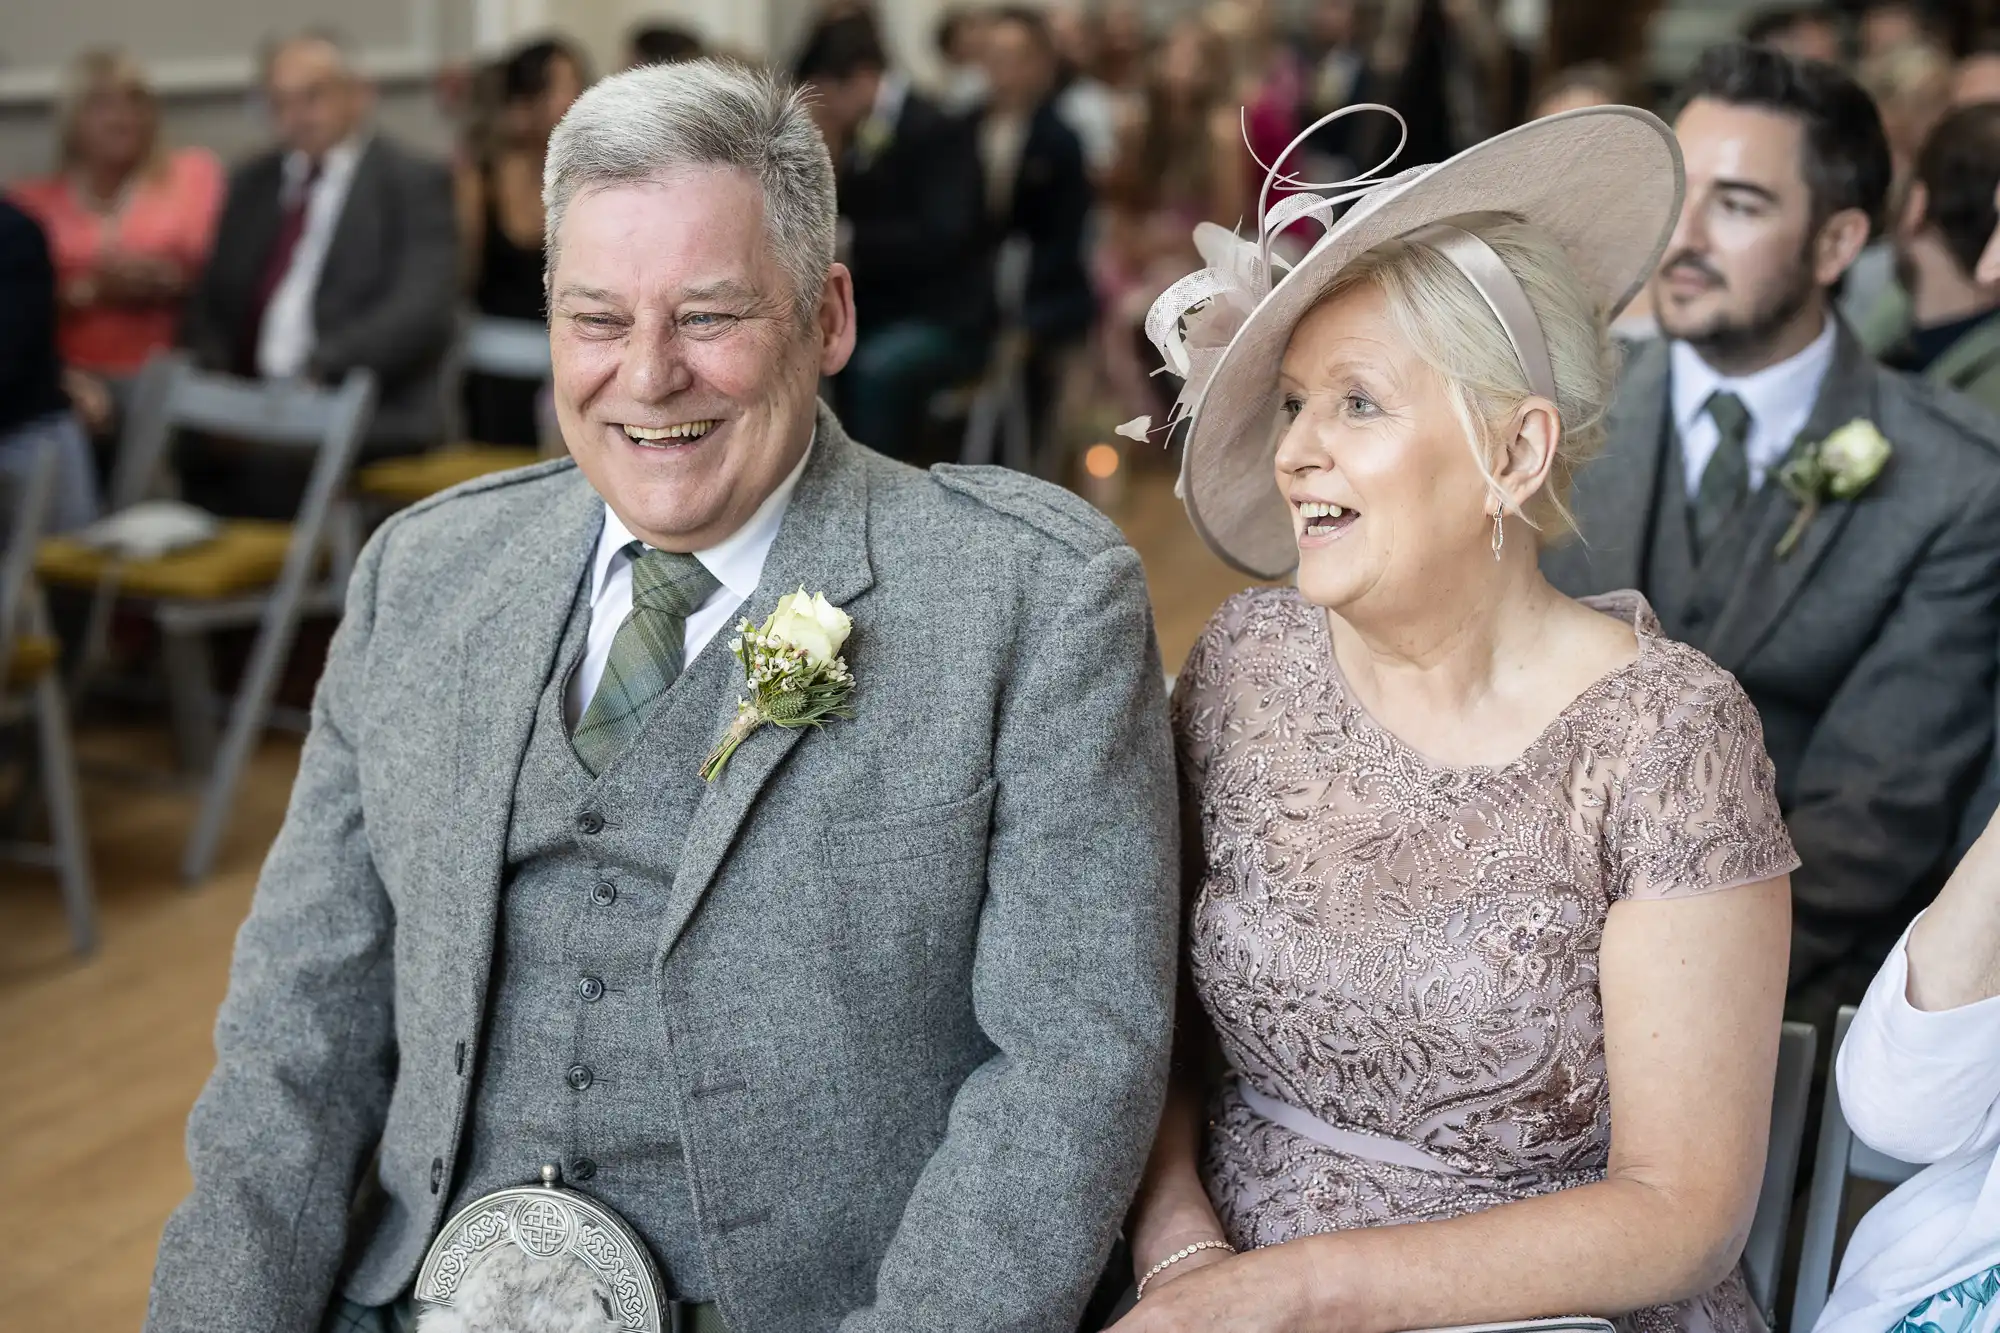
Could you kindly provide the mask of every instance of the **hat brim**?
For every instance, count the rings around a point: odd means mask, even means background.
[[[1426,171],[1377,190],[1355,204],[1274,287],[1235,333],[1190,415],[1182,460],[1181,491],[1190,519],[1204,542],[1231,566],[1260,579],[1280,579],[1297,567],[1298,555],[1292,517],[1275,480],[1277,372],[1292,332],[1350,262],[1376,247],[1434,222],[1476,213],[1508,213],[1547,233],[1561,245],[1603,319],[1611,319],[1655,271],[1673,231],[1685,189],[1681,154],[1671,129],[1657,117],[1636,107],[1589,107],[1538,120],[1493,137]]]

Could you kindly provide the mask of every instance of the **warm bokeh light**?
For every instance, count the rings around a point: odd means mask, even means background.
[[[1084,456],[1084,468],[1090,477],[1103,481],[1113,476],[1121,466],[1120,452],[1116,447],[1104,442],[1089,447]]]

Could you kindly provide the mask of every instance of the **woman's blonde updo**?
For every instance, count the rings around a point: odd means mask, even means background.
[[[1399,332],[1446,383],[1481,472],[1490,482],[1501,431],[1532,392],[1514,347],[1484,298],[1454,263],[1429,247],[1396,240],[1377,247],[1348,264],[1322,301],[1368,283],[1380,292]],[[1449,221],[1485,240],[1519,282],[1540,321],[1555,379],[1560,430],[1557,455],[1546,486],[1528,504],[1523,517],[1549,540],[1577,530],[1566,505],[1575,475],[1601,451],[1619,356],[1608,333],[1608,312],[1598,312],[1560,244],[1547,234],[1511,216],[1489,213],[1460,216]]]

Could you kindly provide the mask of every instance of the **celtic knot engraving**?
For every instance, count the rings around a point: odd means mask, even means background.
[[[431,1300],[449,1301],[466,1275],[472,1258],[504,1235],[506,1230],[506,1215],[502,1210],[493,1209],[477,1215],[465,1223],[451,1243],[440,1255]]]
[[[587,1223],[579,1223],[577,1249],[592,1266],[605,1273],[610,1273],[622,1266],[621,1252],[615,1241],[604,1231]]]
[[[575,1221],[570,1210],[558,1202],[547,1199],[532,1199],[521,1205],[513,1217],[513,1234],[516,1244],[527,1253],[548,1259],[568,1248]]]

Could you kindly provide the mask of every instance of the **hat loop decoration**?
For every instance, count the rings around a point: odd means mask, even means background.
[[[1168,369],[1185,380],[1163,430],[1190,413],[1233,334],[1270,291],[1277,271],[1289,267],[1271,251],[1275,238],[1301,220],[1309,219],[1328,229],[1332,210],[1404,178],[1420,167],[1391,176],[1382,175],[1401,154],[1408,141],[1407,123],[1395,109],[1379,103],[1358,103],[1326,114],[1293,138],[1271,164],[1264,163],[1249,144],[1246,119],[1243,134],[1253,162],[1267,173],[1259,192],[1257,236],[1246,239],[1215,223],[1203,222],[1194,229],[1194,244],[1205,266],[1170,285],[1151,305],[1143,328]],[[1374,110],[1395,119],[1399,136],[1396,145],[1374,167],[1337,182],[1308,182],[1284,170],[1286,161],[1320,130],[1348,116]],[[1116,433],[1143,442],[1152,432],[1151,417],[1141,416],[1118,427]],[[1295,192],[1273,203],[1272,192],[1280,187]]]

